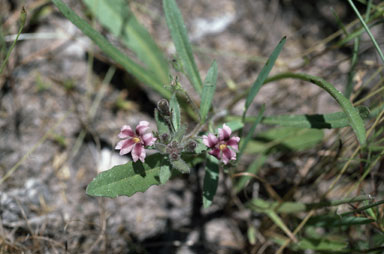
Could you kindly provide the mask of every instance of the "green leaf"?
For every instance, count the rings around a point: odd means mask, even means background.
[[[173,127],[174,127],[176,132],[179,130],[180,126],[181,119],[180,112],[180,108],[179,104],[177,100],[176,93],[174,93],[171,98],[170,101],[170,106],[172,113],[172,121]]]
[[[184,174],[186,173],[190,173],[190,168],[186,162],[182,159],[177,159],[179,160],[171,161],[171,163],[173,168]]]
[[[374,220],[370,218],[363,217],[347,216],[343,217],[336,215],[322,215],[310,218],[306,225],[311,225],[319,227],[324,227],[326,228],[344,226],[349,226],[367,224],[368,224],[375,221]]]
[[[91,27],[87,22],[82,19],[73,11],[61,0],[51,0],[57,7],[63,15],[67,18],[76,26],[97,45],[99,46],[101,50],[113,60],[117,63],[124,67],[126,71],[127,71],[141,81],[146,84],[166,98],[170,98],[171,94],[167,89],[163,87],[162,81],[142,66],[138,64],[134,61],[125,55],[119,50],[115,47],[104,37],[98,32]]]
[[[339,241],[331,240],[323,238],[317,239],[308,238],[304,238],[294,245],[300,249],[305,250],[330,251],[329,252],[335,251],[342,250],[346,248],[348,244],[346,241]]]
[[[219,179],[219,168],[218,163],[219,163],[217,159],[212,157],[213,156],[209,156],[206,161],[205,175],[204,179],[203,188],[203,206],[204,208],[208,208],[212,203],[217,190]]]
[[[281,128],[276,128],[260,133],[256,136],[256,140],[249,141],[249,143],[246,152],[250,154],[253,153],[263,153],[268,152],[271,148],[275,147],[282,150],[296,150],[301,151],[312,147],[316,145],[322,141],[324,135],[322,130],[314,129],[307,129],[291,127],[283,127]]]
[[[167,165],[163,166],[160,167],[160,172],[159,177],[161,185],[162,184],[166,183],[170,178],[172,174],[169,166]]]
[[[273,210],[279,213],[296,213],[300,212],[309,211],[313,209],[319,209],[327,207],[338,206],[344,204],[350,204],[363,201],[370,200],[369,196],[364,195],[362,196],[338,200],[333,200],[325,201],[314,203],[289,202],[271,202],[256,198],[245,204],[253,210],[258,212],[262,212],[265,210]]]
[[[260,122],[262,118],[264,113],[265,105],[263,105],[258,114],[258,115],[253,123],[251,128],[248,133],[246,137],[242,139],[240,146],[240,150],[239,152],[238,159],[239,161],[248,143],[251,139],[254,134],[255,130],[257,126]]]
[[[133,51],[136,55],[157,78],[159,80],[164,84],[169,83],[169,76],[168,63],[167,61],[147,30],[139,23],[129,7],[127,1],[123,0],[116,0],[112,1],[108,0],[84,0],[84,2],[101,24],[109,29],[114,36],[119,37],[126,46]]]
[[[193,55],[192,50],[182,16],[176,4],[175,0],[163,0],[163,6],[165,14],[167,24],[171,34],[172,39],[176,48],[177,53],[189,80],[198,94],[201,94],[202,88],[202,83]]]
[[[357,9],[352,0],[348,0],[348,2],[351,6],[355,13],[359,19],[362,25],[366,31],[377,51],[383,63],[384,63],[384,56],[383,52],[382,52],[380,47],[376,41],[372,33],[371,33],[369,28]]]
[[[268,76],[277,59],[277,58],[281,51],[285,43],[286,39],[284,36],[275,48],[258,76],[256,80],[253,84],[250,90],[246,99],[244,111],[243,116],[243,120],[245,117],[248,109],[263,84],[265,80]]]
[[[160,171],[162,167],[169,167],[169,166],[163,156],[159,154],[156,154],[149,156],[145,159],[145,163],[137,162],[129,162],[123,165],[119,165],[101,173],[87,186],[86,193],[92,196],[98,196],[114,198],[118,196],[131,196],[138,192],[143,192],[153,185],[158,185],[161,183],[160,178]]]
[[[195,153],[198,154],[202,153],[202,152],[207,150],[207,146],[202,142],[202,138],[199,137],[194,139],[195,140],[197,144],[195,149]]]
[[[201,123],[204,123],[212,103],[212,101],[216,87],[217,77],[217,65],[216,61],[214,61],[211,66],[204,81],[203,89],[200,107],[200,117]]]
[[[274,124],[282,126],[288,126],[304,128],[314,128],[319,129],[330,128],[340,128],[345,127],[350,125],[349,118],[345,112],[335,112],[337,113],[324,114],[302,115],[291,115],[267,116],[262,119],[262,124]],[[369,109],[364,106],[360,107],[357,107],[360,116],[364,119],[369,119]],[[253,118],[247,118],[246,122],[255,119]]]
[[[354,131],[357,138],[361,145],[366,145],[366,133],[364,123],[358,111],[353,106],[351,102],[339,91],[330,83],[318,77],[300,73],[281,73],[265,80],[265,83],[287,78],[291,78],[298,79],[310,82],[318,86],[327,92],[336,100],[343,110],[347,116],[350,123]]]
[[[244,124],[241,121],[236,120],[232,121],[226,122],[226,125],[231,128],[232,132],[239,130],[242,128],[243,128]],[[216,134],[218,131],[219,130],[216,130]]]
[[[156,108],[154,112],[155,120],[157,125],[157,129],[159,136],[164,133],[168,134],[170,133],[168,125],[166,121],[158,111]]]

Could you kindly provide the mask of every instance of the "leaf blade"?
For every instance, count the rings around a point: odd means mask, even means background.
[[[153,154],[155,155],[148,156],[145,163],[137,162],[129,162],[123,165],[119,165],[101,173],[87,186],[86,193],[92,196],[98,196],[114,198],[120,196],[131,196],[136,193],[146,191],[150,186],[162,184],[159,178],[161,167],[167,166],[163,158],[160,154]]]
[[[214,61],[209,69],[203,85],[202,95],[200,107],[200,117],[201,123],[204,123],[206,119],[208,113],[211,106],[216,87],[217,77],[217,65],[216,61]]]
[[[163,0],[163,7],[166,19],[167,24],[171,34],[171,36],[176,48],[176,50],[181,60],[189,80],[198,94],[201,94],[203,84],[195,62],[192,50],[185,26],[183,20],[181,13],[175,1],[176,0]]]
[[[203,186],[203,206],[204,208],[208,208],[212,203],[217,190],[219,179],[219,170],[218,161],[216,158],[212,158],[210,155],[207,159],[206,164],[204,181]]]
[[[91,27],[87,22],[82,19],[61,0],[52,0],[52,1],[64,16],[68,19],[77,27],[87,36],[105,53],[112,59],[117,63],[124,67],[125,70],[132,74],[136,77],[141,81],[146,84],[166,98],[170,98],[171,95],[169,91],[162,86],[161,82],[153,75],[149,73],[145,68],[138,64],[128,57],[115,47],[104,37],[98,32]]]
[[[244,119],[251,103],[252,103],[259,90],[268,76],[273,66],[285,43],[287,37],[283,37],[273,51],[263,68],[260,72],[256,80],[253,84],[246,99],[245,106],[243,114],[243,119]]]
[[[148,67],[163,84],[169,83],[169,75],[168,64],[162,53],[147,30],[140,24],[126,2],[122,0],[108,1],[110,0],[84,0],[88,8],[104,27],[108,28],[114,36],[121,38],[122,42],[135,53],[140,60]]]

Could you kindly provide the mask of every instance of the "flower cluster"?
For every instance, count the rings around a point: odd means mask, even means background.
[[[122,140],[116,145],[115,149],[120,150],[120,155],[131,153],[133,161],[135,162],[139,160],[143,162],[146,156],[145,148],[154,144],[157,139],[153,135],[152,133],[145,133],[149,128],[149,123],[146,121],[142,121],[136,126],[135,133],[128,124],[123,126],[118,136]],[[240,138],[236,136],[231,138],[232,130],[224,123],[223,128],[219,128],[219,132],[218,137],[211,133],[203,136],[203,143],[210,149],[209,153],[217,158],[225,164],[232,160],[236,160],[236,152],[238,152],[238,145]],[[179,154],[183,149],[177,146],[177,142],[173,141],[167,147],[166,152],[169,153],[172,160],[176,160],[179,158]],[[197,144],[193,141],[191,141],[186,145],[186,150],[194,150]],[[168,139],[163,135],[162,139]]]
[[[172,166],[182,172],[189,172],[189,168],[182,158],[183,153],[196,153],[197,144],[198,138],[185,134],[186,127],[180,127],[180,123],[174,125],[173,115],[174,113],[167,100],[163,99],[157,103],[157,108],[155,111],[155,116],[158,127],[158,133],[152,134],[152,132],[147,132],[149,129],[149,123],[146,121],[141,121],[136,127],[135,132],[129,125],[124,125],[121,130],[118,137],[123,140],[120,140],[114,149],[120,150],[120,155],[131,153],[134,162],[140,161],[144,162],[146,155],[146,149],[151,148],[157,150],[160,154],[167,155]],[[231,161],[236,160],[236,152],[238,152],[238,146],[240,139],[238,136],[231,137],[232,131],[230,127],[224,124],[222,128],[219,128],[217,136],[211,133],[202,137],[202,142],[208,149],[209,154],[214,156],[226,165]],[[200,147],[198,151],[204,151],[200,142]]]

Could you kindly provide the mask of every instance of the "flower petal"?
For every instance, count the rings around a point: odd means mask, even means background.
[[[224,123],[222,130],[220,127],[219,130],[219,137],[220,141],[227,140],[228,140],[232,132],[232,130],[225,124]]]
[[[224,164],[226,164],[231,160],[236,160],[236,153],[228,148],[227,148],[222,151],[222,162],[223,160]]]
[[[115,149],[120,149],[120,155],[128,154],[132,149],[135,143],[132,139],[126,139],[121,141],[116,145]]]
[[[140,159],[140,161],[144,162],[145,156],[146,158],[145,150],[142,144],[140,143],[136,143],[134,146],[134,147],[131,154],[132,154],[132,158],[134,162],[135,162]]]
[[[124,125],[121,129],[121,130],[118,136],[120,138],[125,138],[132,137],[134,136],[134,132],[132,130],[130,126],[126,125]]]
[[[218,140],[216,136],[211,133],[209,133],[208,136],[204,135],[203,138],[203,142],[207,147],[211,148],[215,147],[215,146],[218,142]]]
[[[231,146],[235,151],[238,151],[238,144],[240,140],[240,138],[238,137],[231,137],[226,143],[227,146]]]
[[[144,146],[149,146],[153,145],[156,140],[156,138],[154,138],[152,133],[146,133],[148,134],[144,134],[142,137],[142,141],[143,139]]]
[[[220,150],[221,149],[218,148],[214,149],[210,151],[209,150],[209,154],[213,155],[214,156],[220,160]]]
[[[149,122],[145,121],[141,121],[140,120],[139,125],[136,126],[136,134],[140,136],[142,136],[143,135],[145,131],[149,129]]]

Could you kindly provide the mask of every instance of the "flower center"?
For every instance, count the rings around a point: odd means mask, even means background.
[[[219,147],[220,150],[222,151],[226,149],[227,147],[227,145],[225,144],[220,144]]]
[[[134,137],[132,138],[133,142],[137,143],[141,142],[141,139],[138,137]]]

